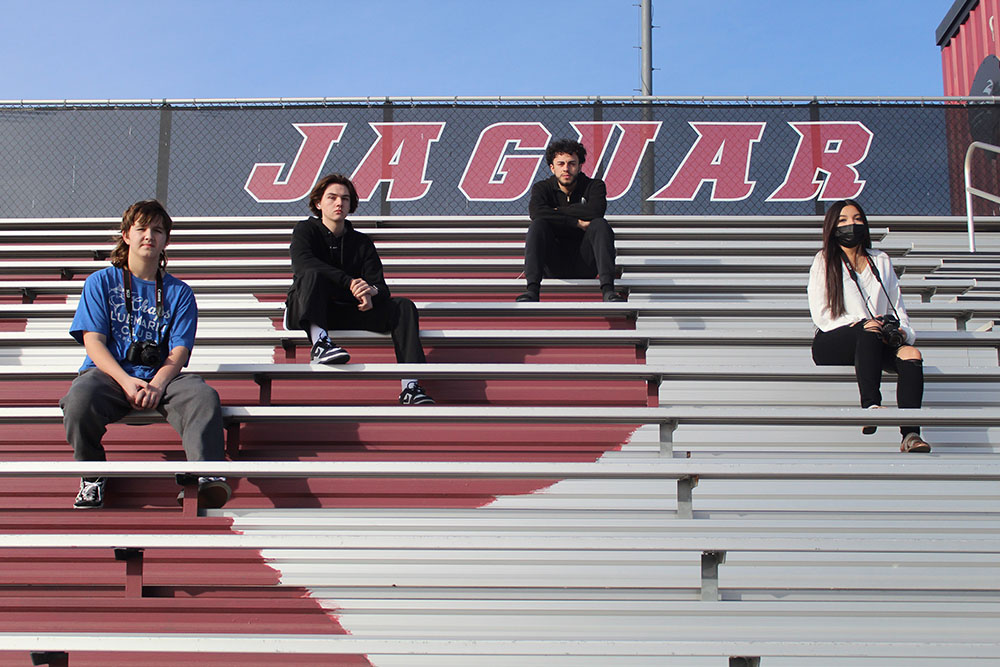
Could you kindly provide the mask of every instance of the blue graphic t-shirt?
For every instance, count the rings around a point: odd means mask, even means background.
[[[129,336],[128,315],[121,269],[112,266],[90,275],[86,280],[70,331],[71,336],[82,344],[84,331],[104,334],[110,352],[130,376],[150,381],[158,368],[131,364],[126,359],[127,351],[133,340],[163,341],[164,332],[169,332],[167,351],[179,346],[193,349],[197,326],[197,305],[192,291],[187,284],[169,274],[164,275],[163,314],[162,321],[156,322],[156,282],[138,279],[134,275],[131,280],[133,338]],[[88,355],[80,369],[84,370],[95,366]]]

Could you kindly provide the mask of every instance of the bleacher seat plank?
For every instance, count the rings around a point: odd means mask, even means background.
[[[816,622],[810,630],[799,630],[791,639],[787,611],[781,612],[784,638],[760,639],[761,631],[757,624],[741,632],[733,631],[760,611],[748,605],[747,618],[722,626],[701,614],[697,617],[703,633],[693,634],[688,627],[677,633],[687,639],[611,639],[606,636],[556,640],[535,639],[513,636],[501,639],[455,639],[447,637],[362,637],[349,635],[249,634],[218,635],[206,633],[0,633],[0,642],[5,650],[36,651],[46,650],[123,652],[276,653],[302,654],[430,657],[448,657],[457,657],[463,665],[474,655],[478,665],[482,656],[498,656],[502,661],[492,664],[509,664],[513,657],[522,665],[526,657],[545,656],[544,665],[579,665],[581,659],[609,660],[648,657],[662,660],[679,656],[755,656],[836,658],[862,655],[873,658],[898,658],[989,659],[997,654],[1000,642],[976,633],[977,641],[967,639],[949,641],[949,632],[932,632],[934,624],[926,621],[913,631],[917,636],[898,641],[858,638],[858,629],[872,629],[871,619],[859,613],[838,639],[831,638],[837,628]],[[851,614],[833,614],[836,618],[851,619]],[[984,611],[988,620],[994,619],[993,611]],[[683,618],[683,612],[669,618]],[[963,620],[976,620],[971,614]],[[758,616],[762,625],[766,618]]]
[[[800,297],[804,289],[804,280],[800,277],[753,274],[731,274],[720,276],[701,274],[671,274],[667,277],[644,276],[632,277],[626,276],[615,281],[619,290],[658,294],[788,294]],[[486,293],[494,291],[516,294],[524,289],[524,279],[486,278],[390,278],[385,280],[393,293]],[[196,278],[186,281],[197,294],[285,294],[291,286],[291,278],[200,279]],[[935,295],[962,295],[977,287],[990,288],[990,283],[968,278],[941,278],[905,274],[899,281],[904,294],[915,294],[925,298]],[[39,295],[78,295],[82,290],[83,280],[26,280],[0,281],[0,294],[13,294],[33,297]],[[545,293],[559,293],[595,290],[598,286],[597,279],[545,279]]]
[[[423,317],[492,317],[515,316],[542,317],[689,317],[723,319],[746,318],[809,318],[808,304],[801,299],[774,301],[688,301],[674,300],[607,303],[598,301],[521,303],[509,301],[485,302],[419,301],[415,304]],[[1000,310],[1000,301],[936,301],[913,303],[906,308],[911,319],[946,318],[955,319],[960,330],[966,321],[979,317],[993,318]],[[281,317],[284,311],[284,302],[231,302],[211,301],[199,305],[199,318],[248,316]],[[75,304],[0,304],[0,318],[31,318],[72,317],[76,309]]]
[[[807,273],[812,262],[811,255],[785,257],[779,262],[763,262],[757,257],[704,255],[700,256],[690,255],[671,257],[636,255],[625,255],[616,258],[616,264],[620,269],[638,272],[658,271],[697,272],[714,272]],[[388,275],[397,272],[425,273],[430,272],[462,273],[496,271],[510,271],[512,279],[523,271],[523,259],[519,257],[468,258],[464,257],[433,258],[387,257],[382,261]],[[291,273],[290,260],[286,258],[177,259],[170,262],[169,271],[179,276],[191,273],[225,274],[256,273]],[[50,274],[66,277],[89,274],[107,267],[107,260],[59,259],[18,260],[0,260],[0,275]],[[898,257],[892,261],[897,272],[930,273],[941,267],[941,261],[934,258],[920,258]]]
[[[664,407],[556,407],[458,406],[250,406],[226,405],[222,407],[223,419],[231,423],[278,422],[434,422],[467,423],[491,422],[502,423],[554,423],[609,424],[794,425],[889,426],[918,421],[924,426],[990,427],[1000,425],[1000,416],[995,409],[958,408],[908,409],[884,408],[875,412],[859,408],[823,407],[743,406],[699,407],[684,406]],[[0,423],[62,423],[62,410],[57,407],[0,407]],[[129,423],[149,423],[163,420],[156,411],[133,412],[128,418]]]
[[[802,331],[776,331],[772,329],[711,330],[606,329],[522,329],[422,329],[421,338],[424,344],[466,346],[473,345],[531,346],[546,345],[556,346],[633,345],[643,348],[652,345],[677,346],[749,346],[753,347],[794,346],[811,346],[814,332],[804,327]],[[209,330],[203,327],[195,339],[198,345],[224,346],[233,345],[255,345],[284,346],[288,348],[307,347],[310,343],[303,333],[281,330],[258,332],[235,328],[227,331]],[[921,347],[976,348],[1000,348],[1000,331],[950,331],[917,329],[917,345]],[[78,343],[64,331],[0,331],[0,349],[63,346],[79,347]],[[330,335],[340,343],[355,345],[388,344],[389,335],[357,330],[331,330]]]
[[[759,228],[763,226],[822,229],[823,215],[691,215],[621,214],[609,213],[606,217],[614,226],[652,226],[668,228]],[[478,225],[528,227],[528,214],[516,215],[352,215],[350,219],[359,228],[469,227]],[[286,226],[290,229],[307,215],[304,208],[300,215],[233,216],[172,216],[177,227],[206,229],[223,228],[233,229]],[[945,232],[964,238],[968,223],[966,216],[874,215],[867,216],[873,228],[887,227],[894,230]],[[0,229],[116,229],[121,221],[120,216],[104,217],[58,217],[0,218]],[[976,232],[988,233],[1000,229],[1000,216],[976,216]]]
[[[122,534],[50,533],[0,534],[0,549],[111,549],[122,548],[145,549],[234,549],[271,550],[386,549],[391,550],[418,549],[431,555],[437,550],[492,550],[545,551],[564,550],[581,551],[732,552],[750,551],[754,552],[905,553],[913,554],[928,553],[1000,554],[1000,536],[929,536],[925,534],[886,537],[867,534],[840,534],[829,530],[822,535],[782,534],[777,531],[761,536],[751,524],[744,533],[732,529],[722,536],[712,527],[675,534],[668,529],[642,536],[614,531],[604,534],[597,530],[560,534],[538,534],[521,531],[510,533],[500,531],[433,534],[416,531],[408,534],[397,531],[386,532],[356,528],[351,531],[304,534],[300,532],[191,535],[179,546],[177,534],[131,533]]]
[[[642,459],[592,462],[482,461],[103,461],[99,462],[53,461],[36,462],[0,461],[0,477],[63,477],[96,476],[148,478],[173,477],[176,473],[262,478],[395,478],[434,477],[468,479],[483,478],[679,480],[690,476],[702,479],[803,480],[821,479],[861,481],[889,480],[930,481],[1000,481],[1000,462],[976,457],[943,459],[935,457],[903,457],[894,454],[858,461],[830,457],[805,461],[793,461],[727,458],[667,458],[647,456]]]
[[[805,241],[816,243],[821,239],[821,228],[783,228],[779,226],[752,228],[714,228],[690,229],[671,227],[636,227],[626,226],[615,232],[618,240],[658,240]],[[491,226],[475,220],[475,226],[461,227],[366,227],[362,230],[377,243],[385,241],[478,241],[523,240],[528,228],[526,220],[523,226]],[[103,229],[61,229],[58,235],[58,244],[98,244],[104,246],[117,239],[120,233],[117,226]],[[189,228],[177,226],[171,232],[171,243],[233,242],[234,237],[233,229]],[[286,249],[291,237],[292,225],[282,227],[242,229],[239,233],[239,241],[244,242],[284,241]],[[0,228],[0,243],[19,244],[32,244],[38,241],[37,228],[24,230]],[[873,242],[881,242],[890,231],[885,227],[873,228],[869,231]],[[52,244],[51,248],[60,248],[57,244]]]
[[[422,379],[589,380],[634,380],[660,382],[720,381],[827,382],[833,381],[856,382],[854,371],[851,367],[818,367],[812,368],[728,365],[719,368],[698,364],[687,368],[664,364],[546,364],[542,363],[464,364],[460,363],[446,364],[363,364],[325,365],[294,363],[227,363],[193,362],[184,370],[209,379],[332,380],[337,379],[398,379],[418,376]],[[924,371],[927,382],[967,383],[1000,382],[1000,367],[944,366],[925,365]],[[0,365],[0,381],[39,380],[72,380],[78,373],[75,361],[69,368],[49,365]]]
[[[784,257],[814,255],[820,248],[819,241],[742,241],[710,240],[642,241],[616,240],[615,245],[618,256],[645,256],[654,255],[664,257],[711,254],[717,256],[771,256]],[[385,241],[378,244],[379,254],[383,259],[409,257],[435,257],[446,258],[466,256],[487,257],[524,256],[524,241],[426,242]],[[169,256],[175,258],[230,258],[237,257],[260,258],[274,257],[287,259],[289,251],[288,243],[231,242],[225,243],[196,243],[174,242],[169,245]],[[0,245],[0,260],[30,258],[105,259],[110,255],[111,247],[107,244],[26,244]],[[882,242],[876,247],[894,257],[902,257],[911,251],[913,244]]]

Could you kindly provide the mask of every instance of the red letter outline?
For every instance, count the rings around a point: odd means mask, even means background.
[[[527,181],[522,191],[515,196],[501,198],[491,197],[482,197],[470,195],[466,188],[466,179],[474,160],[478,154],[482,142],[487,133],[494,128],[501,126],[533,126],[543,131],[546,138],[541,146],[527,146],[522,149],[520,137],[507,139],[492,170],[490,178],[490,183],[505,183],[508,173],[504,168],[508,159],[528,160],[533,157],[537,162],[532,174],[537,174],[538,168],[544,158],[544,153],[534,156],[508,154],[508,148],[510,144],[514,144],[513,150],[544,150],[553,136],[541,122],[498,122],[485,127],[481,132],[460,179],[458,188],[469,201],[515,201],[522,198],[530,189],[534,182],[534,177]],[[501,176],[499,181],[492,180],[497,175]]]

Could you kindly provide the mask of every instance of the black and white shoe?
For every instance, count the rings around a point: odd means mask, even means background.
[[[225,477],[198,477],[198,504],[201,509],[218,509],[223,507],[230,499],[232,495],[231,487],[228,484]],[[178,504],[183,505],[184,495],[183,489],[177,494],[177,500]]]
[[[424,390],[417,382],[410,382],[404,390],[399,394],[399,403],[402,405],[432,405],[436,403]]]
[[[104,495],[106,483],[106,478],[98,478],[92,482],[81,478],[80,488],[73,505],[74,509],[99,509],[104,507]]]
[[[311,363],[316,364],[346,364],[350,359],[350,354],[343,348],[332,342],[327,336],[316,341],[313,345],[311,351]]]
[[[603,292],[603,302],[625,302],[628,300],[623,296],[617,292],[613,290],[607,290]]]

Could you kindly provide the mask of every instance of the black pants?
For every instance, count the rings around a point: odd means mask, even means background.
[[[542,277],[571,278],[591,278],[597,275],[602,289],[613,289],[615,274],[615,258],[614,233],[609,223],[602,217],[591,221],[586,230],[573,227],[563,228],[541,220],[532,220],[527,233],[525,248],[525,276],[529,290],[539,290]]]
[[[885,344],[878,333],[865,330],[863,321],[853,325],[840,327],[829,332],[817,331],[812,346],[812,356],[816,365],[854,365],[860,394],[861,408],[883,404],[880,388],[882,370],[886,370],[897,373],[897,404],[899,408],[921,408],[924,380],[921,360],[902,360],[897,357],[895,349]],[[900,426],[902,435],[921,432],[918,426]]]
[[[297,326],[309,333],[307,322],[328,329],[358,329],[380,333],[390,333],[394,344],[397,363],[424,363],[426,360],[419,336],[419,316],[416,307],[411,300],[401,297],[392,297],[375,305],[368,311],[358,311],[357,302],[345,303],[340,300],[353,297],[343,295],[341,287],[332,285],[325,277],[316,272],[306,272],[296,277],[296,287],[289,295],[288,307],[295,315],[297,322],[289,322],[289,326]]]

